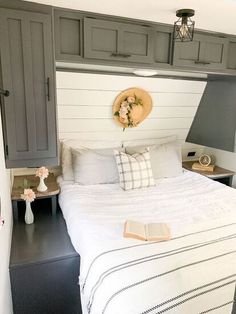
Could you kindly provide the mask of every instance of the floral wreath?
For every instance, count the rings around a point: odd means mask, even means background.
[[[138,98],[134,93],[134,96],[129,96],[124,99],[120,104],[120,106],[119,110],[114,112],[114,116],[115,116],[119,117],[119,121],[123,124],[125,124],[129,127],[133,127],[137,126],[137,122],[136,124],[132,119],[131,114],[131,112],[134,106],[143,106],[143,103],[141,98]]]

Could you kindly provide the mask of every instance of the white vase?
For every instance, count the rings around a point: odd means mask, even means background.
[[[28,224],[32,224],[34,221],[34,217],[31,207],[31,202],[27,201],[26,202],[25,220],[25,223]]]
[[[47,186],[45,185],[44,178],[40,177],[40,182],[37,188],[37,191],[41,192],[45,192],[47,190]]]

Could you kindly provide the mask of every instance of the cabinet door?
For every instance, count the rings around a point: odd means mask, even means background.
[[[76,12],[63,11],[59,10],[55,10],[54,16],[55,28],[55,42],[56,56],[56,60],[61,61],[79,61],[82,57],[82,19],[81,15]]]
[[[177,66],[186,66],[204,69],[226,69],[226,63],[228,44],[228,39],[210,35],[195,34],[193,42],[175,42],[174,53],[174,57],[173,64]]]
[[[172,60],[172,37],[173,29],[168,27],[162,26],[158,26],[154,31],[154,62],[164,64],[171,64]]]
[[[0,9],[0,41],[1,57],[2,79],[2,87],[10,92],[10,96],[4,98],[3,106],[5,131],[5,138],[7,149],[6,163],[8,167],[16,167],[35,166],[57,163],[57,157],[56,114],[54,91],[55,92],[54,64],[52,40],[52,33],[51,18],[49,15],[30,13],[28,12]]]
[[[84,57],[87,58],[104,59],[104,60],[136,62],[148,63],[152,61],[153,54],[152,31],[150,27],[108,21],[86,18],[84,20]]]

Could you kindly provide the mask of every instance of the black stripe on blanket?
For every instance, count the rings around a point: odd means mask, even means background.
[[[232,275],[218,279],[218,280],[211,282],[187,291],[172,298],[162,302],[161,303],[146,310],[139,314],[148,314],[156,310],[160,307],[165,305],[171,302],[178,300],[178,299],[183,297],[194,292],[198,291],[198,290],[206,288],[214,284],[216,284],[224,280],[226,280],[232,278],[236,276],[236,274],[232,274]],[[198,314],[208,313],[206,312],[211,310],[212,309],[207,309],[209,310],[200,313]],[[233,301],[230,301],[230,303],[233,303]]]
[[[218,309],[222,308],[230,304],[233,304],[233,301],[228,301],[230,302],[225,303],[209,309],[204,311],[198,314],[204,314],[208,313],[212,311],[214,311]],[[232,314],[234,314],[233,312]]]
[[[181,266],[163,273],[158,274],[154,276],[150,277],[147,278],[134,283],[123,288],[119,290],[115,293],[108,299],[106,303],[103,311],[105,311],[110,302],[118,295],[124,292],[129,289],[133,288],[139,285],[141,285],[152,280],[154,280],[165,275],[172,273],[178,270],[196,265],[202,263],[207,262],[207,261],[222,257],[226,255],[232,254],[232,252],[229,252],[227,253],[209,258],[208,259],[200,260],[199,261],[184,265]],[[89,307],[88,305],[88,312],[90,312],[92,304],[91,303]],[[236,274],[233,274],[229,276],[236,276]]]
[[[219,289],[223,288],[228,285],[233,284],[236,282],[236,280],[232,280],[228,282],[227,282],[212,288],[198,293],[185,299],[170,306],[164,309],[154,313],[156,314],[160,314],[168,311],[191,300],[196,298],[213,291]],[[205,287],[213,285],[217,282],[214,281],[212,282],[207,284],[199,287],[195,290],[198,290]],[[109,303],[109,299],[102,311],[102,314],[104,314],[106,310]],[[217,281],[218,282],[225,280],[225,278],[223,278]],[[236,275],[232,275],[232,277],[234,276]],[[230,275],[229,277],[231,277]]]
[[[180,302],[174,304],[169,307],[157,312],[154,313],[156,314],[161,314],[170,310],[191,300],[201,296],[202,295],[206,294],[215,290],[223,288],[228,285],[233,284],[236,282],[236,280],[233,280],[228,282],[213,288],[200,293],[196,294],[195,295],[185,299]],[[101,313],[104,314],[104,312]]]
[[[163,241],[155,241],[153,242],[143,243],[135,245],[118,248],[106,251],[101,253],[94,258],[91,263],[88,269],[87,273],[85,277],[84,282],[82,285],[81,292],[83,292],[89,275],[91,269],[94,263],[101,257],[105,255],[110,253],[128,249],[142,246],[147,245],[152,245]],[[190,233],[177,237],[171,239],[168,241],[171,241],[183,238],[190,236],[215,230],[227,227],[234,225],[236,225],[236,223],[229,223],[231,224],[227,224],[212,228],[201,230],[196,232]]]
[[[118,265],[107,270],[106,272],[102,273],[96,283],[91,290],[91,293],[89,299],[90,300],[87,306],[88,310],[89,308],[90,310],[94,300],[95,294],[97,290],[103,282],[105,278],[113,273],[126,268],[154,260],[158,260],[167,257],[182,253],[200,248],[220,242],[236,238],[236,235],[234,234],[227,237],[224,237],[218,238],[214,240],[202,242],[184,247],[169,251],[152,255],[156,257],[151,258],[145,257],[141,259],[131,261]],[[211,258],[201,261],[205,261],[209,260],[226,255],[235,253],[236,251],[233,251]],[[183,268],[184,267],[180,267],[176,269],[175,270]],[[186,264],[189,266],[192,264]],[[122,267],[119,266],[121,265]]]

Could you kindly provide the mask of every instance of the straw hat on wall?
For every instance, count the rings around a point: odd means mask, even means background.
[[[131,127],[135,127],[139,125],[148,115],[152,109],[152,99],[150,95],[144,90],[139,88],[131,88],[121,92],[116,98],[113,105],[113,114],[116,121],[124,128]]]

